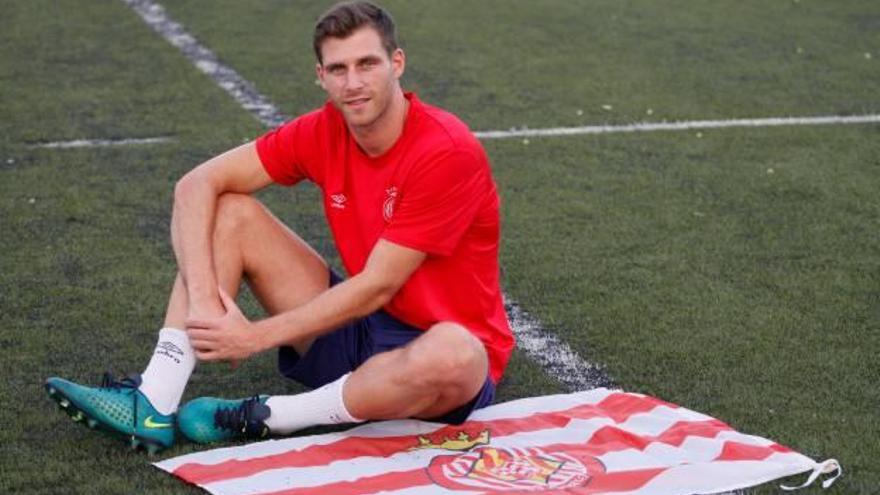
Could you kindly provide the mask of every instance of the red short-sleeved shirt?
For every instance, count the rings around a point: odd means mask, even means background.
[[[500,290],[498,259],[499,237],[499,199],[484,149],[470,131],[456,116],[420,102],[414,94],[406,93],[410,105],[402,135],[389,151],[378,157],[370,157],[361,150],[348,129],[340,112],[329,102],[322,108],[301,116],[264,135],[255,142],[263,165],[274,181],[288,186],[307,178],[321,187],[325,212],[343,262],[350,276],[361,272],[371,251],[379,238],[428,253],[428,257],[383,309],[406,323],[425,330],[439,321],[454,321],[470,329],[485,345],[490,363],[490,375],[496,383],[502,375],[514,345]]]

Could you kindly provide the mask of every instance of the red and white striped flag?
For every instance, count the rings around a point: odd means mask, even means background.
[[[157,463],[158,467],[215,494],[355,495],[380,493],[396,495],[466,493],[471,494],[545,492],[581,494],[694,494],[715,493],[748,487],[790,475],[813,471],[805,486],[824,473],[841,472],[835,460],[820,463],[764,438],[739,433],[717,419],[648,396],[604,389],[576,393],[517,400],[477,411],[459,427],[413,420],[386,421],[368,424],[340,433],[275,440],[181,456]],[[824,482],[827,487],[837,476]]]

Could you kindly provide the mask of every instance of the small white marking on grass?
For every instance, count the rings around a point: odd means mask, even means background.
[[[149,0],[122,0],[137,12],[146,23],[173,45],[182,51],[198,69],[212,78],[218,85],[229,93],[240,105],[253,114],[266,126],[274,127],[288,120],[266,97],[258,92],[253,84],[247,81],[231,68],[221,63],[213,52],[199,43],[194,37],[185,31],[182,25],[170,19],[161,5]],[[568,345],[544,328],[514,302],[506,298],[507,311],[511,326],[519,342],[519,348],[536,361],[549,375],[557,378],[571,391],[611,386],[612,382],[600,367],[586,362],[577,355]]]
[[[585,361],[563,341],[541,326],[540,322],[525,311],[516,303],[505,297],[506,301],[505,305],[509,320],[517,338],[518,348],[539,364],[549,375],[555,377],[571,391],[586,390],[601,387],[613,387],[613,383],[602,367]]]
[[[665,122],[643,122],[619,125],[598,125],[536,129],[519,129],[480,131],[473,133],[480,139],[498,139],[528,137],[545,137],[638,132],[670,131],[746,127],[760,127],[857,124],[880,123],[880,114],[870,114],[868,115],[796,117],[780,117],[716,120],[704,120]]]
[[[114,140],[106,139],[85,139],[40,143],[31,144],[32,148],[75,148],[98,147],[106,147],[136,145],[159,144],[173,141],[174,139],[170,137],[151,137],[149,138],[131,138]]]
[[[180,50],[195,66],[199,70],[210,77],[217,84],[228,93],[243,107],[253,114],[260,122],[269,127],[275,127],[283,123],[288,118],[263,95],[255,87],[252,83],[246,80],[230,67],[222,63],[216,55],[185,30],[183,26],[169,17],[161,4],[148,0],[122,0],[131,8],[152,28],[165,39]]]

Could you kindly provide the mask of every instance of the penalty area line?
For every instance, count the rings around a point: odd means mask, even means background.
[[[880,123],[880,114],[869,114],[867,115],[839,116],[787,117],[753,118],[739,119],[678,121],[668,122],[643,122],[619,125],[597,125],[570,127],[563,127],[536,129],[521,129],[478,131],[474,133],[480,139],[502,139],[524,137],[546,137],[644,132],[693,130],[694,129],[707,129],[755,127],[799,126],[818,125],[846,125]]]
[[[140,145],[161,144],[174,141],[173,137],[164,137],[134,138],[118,139],[114,140],[108,139],[85,139],[39,143],[30,144],[29,147],[34,148],[56,149],[79,148],[102,147],[112,147],[119,146]]]

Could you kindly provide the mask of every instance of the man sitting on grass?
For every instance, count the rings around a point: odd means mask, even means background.
[[[286,434],[309,426],[411,417],[460,424],[473,410],[490,404],[514,344],[502,302],[498,269],[499,201],[486,154],[469,129],[453,115],[426,104],[400,87],[406,57],[397,44],[394,23],[388,13],[369,2],[338,3],[318,20],[314,35],[318,77],[330,100],[323,107],[295,119],[253,141],[207,161],[184,176],[177,185],[170,232],[179,270],[155,351],[144,372],[119,381],[107,376],[101,387],[88,387],[55,377],[46,380],[47,392],[75,419],[122,434],[152,451],[173,445],[176,428],[195,443]],[[281,374],[315,389],[292,396],[259,396],[236,400],[198,398],[177,409],[197,360],[236,362],[277,347]],[[349,278],[341,279],[314,250],[250,195],[273,182],[289,186],[305,179],[313,181],[322,191],[325,212]],[[270,317],[250,322],[238,309],[234,299],[243,277]]]

